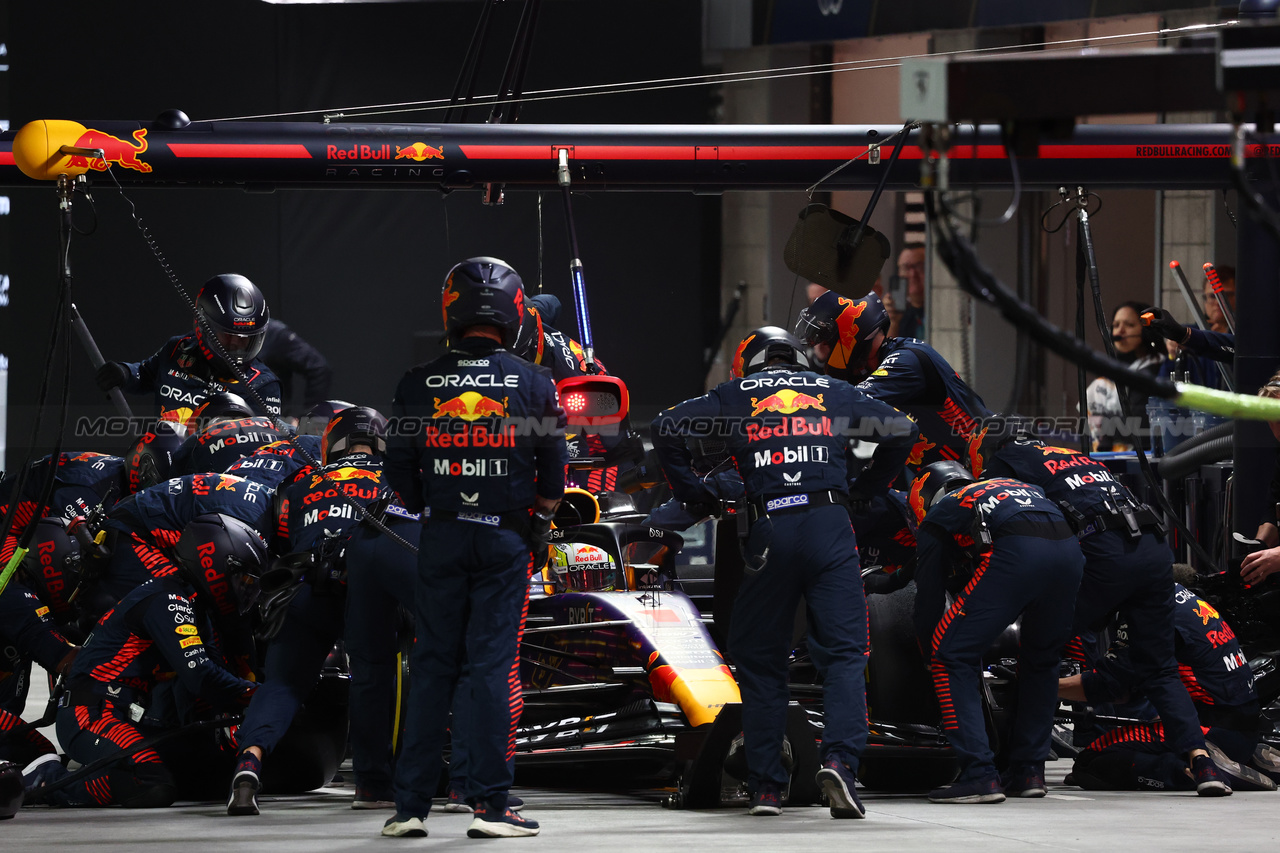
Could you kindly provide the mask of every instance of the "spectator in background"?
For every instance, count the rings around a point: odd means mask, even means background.
[[[886,295],[883,300],[891,322],[889,336],[924,339],[925,331],[925,276],[926,250],[924,244],[908,243],[899,255],[897,263],[897,276],[905,281],[905,294],[906,304],[899,309],[891,293]]]
[[[1151,308],[1144,303],[1129,301],[1114,308],[1111,320],[1112,338],[1117,359],[1134,369],[1155,375],[1164,360],[1157,333],[1141,323],[1140,315]],[[1121,425],[1124,414],[1117,386],[1109,379],[1100,376],[1087,386],[1086,397],[1090,431],[1096,451],[1131,450],[1137,442],[1127,430],[1116,430],[1117,425]],[[1147,395],[1141,391],[1126,388],[1129,415],[1141,417],[1144,434],[1147,425],[1146,406]]]
[[[1241,564],[1241,577],[1248,585],[1259,583],[1280,569],[1280,536],[1280,512],[1276,511],[1280,504],[1280,447],[1276,453],[1276,462],[1270,489],[1270,506],[1263,516],[1268,519],[1260,525],[1255,537],[1265,545],[1265,549],[1246,556]],[[1276,372],[1258,391],[1258,396],[1280,400],[1280,372]],[[1280,443],[1280,422],[1269,422],[1270,429]]]
[[[285,415],[295,417],[328,398],[332,379],[332,369],[323,355],[280,320],[271,317],[267,325],[265,341],[258,356],[280,380]],[[301,405],[292,404],[293,394],[292,378],[295,372],[302,375],[304,382]]]

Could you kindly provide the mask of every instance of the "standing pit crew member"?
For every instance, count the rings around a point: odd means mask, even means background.
[[[825,724],[818,782],[827,793],[833,818],[861,818],[866,814],[855,789],[855,777],[867,737],[864,673],[868,648],[868,628],[855,537],[849,520],[848,432],[875,421],[879,445],[871,462],[851,486],[856,500],[863,502],[885,493],[915,443],[917,428],[903,413],[839,380],[814,373],[802,342],[778,327],[764,327],[749,334],[738,348],[732,367],[733,378],[699,397],[659,413],[650,432],[674,495],[688,504],[710,504],[716,498],[694,471],[687,439],[711,433],[724,437],[745,485],[750,528],[744,547],[746,574],[734,605],[729,647],[735,661],[743,697],[743,723],[753,815],[780,815],[782,792],[789,780],[781,761],[788,698],[788,665],[796,608],[803,597],[809,616],[809,649],[824,679]]]
[[[98,370],[95,380],[103,392],[119,387],[128,394],[153,393],[158,409],[158,418],[184,425],[209,394],[230,390],[250,401],[256,415],[280,417],[281,394],[279,380],[257,357],[263,345],[269,314],[264,296],[250,280],[234,273],[214,276],[203,285],[197,297],[195,331],[169,339],[152,357],[137,363],[107,362]],[[236,367],[266,406],[261,411],[254,395],[242,389]]]
[[[172,772],[156,747],[129,752],[154,731],[142,721],[149,697],[158,684],[175,679],[192,694],[218,708],[235,710],[246,705],[256,685],[234,675],[218,663],[218,651],[203,639],[234,624],[222,617],[246,614],[256,599],[259,578],[266,565],[266,546],[256,531],[237,519],[213,514],[199,517],[186,527],[174,550],[179,568],[174,574],[151,579],[130,592],[98,622],[69,671],[67,696],[57,715],[57,735],[68,756],[83,764],[127,752],[116,763],[64,787],[55,784],[69,773],[55,760],[43,762],[23,776],[29,803],[38,800],[62,806],[166,807],[176,798],[177,787]]]
[[[1069,638],[1073,605],[1084,561],[1072,530],[1058,508],[1035,486],[1012,479],[977,480],[957,462],[940,462],[924,467],[913,482],[908,501],[918,521],[915,616],[917,636],[927,652],[947,737],[959,758],[960,774],[952,784],[929,793],[931,803],[1002,803],[1007,796],[1045,797],[1044,762],[1049,756],[1060,652]],[[981,701],[982,655],[1010,624],[1022,616],[1018,665],[1017,704],[1009,752],[1010,765],[1002,778],[989,743]]]
[[[467,832],[470,837],[536,836],[538,824],[511,811],[508,801],[516,722],[521,709],[518,664],[534,552],[545,553],[551,519],[564,491],[565,421],[549,371],[508,352],[520,329],[524,288],[516,271],[495,257],[470,258],[449,271],[442,294],[443,317],[451,348],[444,356],[408,371],[397,387],[385,471],[409,512],[422,512],[415,614],[417,637],[413,653],[410,715],[395,778],[397,813],[383,825],[384,836],[424,836],[447,734],[446,727],[465,654],[469,674],[471,711],[467,738],[469,798],[475,802],[475,816]]]
[[[867,395],[902,410],[916,421],[921,432],[906,464],[914,469],[940,460],[962,460],[967,449],[967,442],[977,423],[992,414],[981,399],[931,346],[914,338],[886,337],[890,319],[880,299],[872,292],[855,301],[827,291],[801,312],[794,333],[811,349],[827,375],[855,383]]]
[[[1086,564],[1075,607],[1071,636],[1101,630],[1117,610],[1127,624],[1134,671],[1134,687],[1143,691],[1162,717],[1169,747],[1186,758],[1200,796],[1226,796],[1232,791],[1205,749],[1205,741],[1190,697],[1179,678],[1175,650],[1175,608],[1172,552],[1165,542],[1163,526],[1153,511],[1136,500],[1102,463],[1074,450],[1047,445],[1035,439],[984,429],[972,438],[969,456],[971,467],[983,477],[1011,477],[1040,487],[1052,502],[1062,507],[1076,532]]]
[[[375,409],[354,406],[341,411],[329,424],[322,439],[321,469],[304,469],[284,489],[276,504],[277,551],[288,554],[311,552],[332,562],[315,570],[298,586],[266,655],[264,683],[251,702],[237,736],[240,751],[226,811],[231,816],[259,814],[257,795],[261,787],[262,763],[281,740],[315,684],[333,645],[343,636],[345,605],[345,571],[340,553],[350,532],[363,521],[360,513],[346,502],[344,494],[366,509],[384,497],[382,456],[385,452],[386,419]],[[389,799],[391,792],[356,789],[357,808]],[[364,716],[353,702],[352,717],[360,721]]]
[[[295,373],[302,376],[304,385],[302,391],[302,410],[308,410],[327,398],[332,383],[333,371],[325,357],[295,331],[278,319],[270,318],[267,324],[264,342],[258,357],[280,380],[282,392],[282,404],[290,417],[294,417],[300,409],[288,406],[293,396],[293,377]]]

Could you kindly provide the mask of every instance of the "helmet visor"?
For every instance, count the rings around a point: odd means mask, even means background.
[[[807,308],[800,313],[793,334],[803,343],[809,347],[819,343],[834,343],[835,325],[829,320],[815,316],[811,310]]]
[[[236,364],[245,364],[255,359],[262,347],[266,330],[251,334],[238,334],[219,330],[215,330],[215,336],[229,359]]]

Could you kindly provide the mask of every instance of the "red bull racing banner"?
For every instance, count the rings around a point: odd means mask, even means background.
[[[563,125],[368,124],[293,122],[193,122],[183,127],[134,121],[37,120],[0,135],[0,185],[25,185],[35,181],[111,171],[122,184],[217,186],[241,184],[311,187],[425,186],[442,189],[479,188],[490,183],[534,187],[554,187],[560,151],[568,157],[574,186],[635,190],[788,189],[808,185],[847,161],[861,159],[860,167],[842,169],[825,180],[830,189],[875,187],[893,155],[893,144],[879,144],[900,130],[892,126]],[[1065,182],[1102,183],[1117,187],[1216,187],[1230,184],[1228,125],[1164,125],[1133,126],[1079,125],[1068,139],[1047,141],[1017,163],[1021,181],[1028,189],[1055,188]],[[983,127],[957,142],[950,152],[952,179],[967,185],[1006,185],[1011,171],[997,127]],[[917,189],[922,154],[913,132],[906,140],[886,189]],[[1280,140],[1249,147],[1251,169],[1266,169],[1265,160],[1280,151]],[[873,150],[881,156],[873,165],[867,156]]]

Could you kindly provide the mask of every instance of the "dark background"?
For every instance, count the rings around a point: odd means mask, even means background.
[[[509,192],[504,207],[484,207],[478,192],[281,190],[267,195],[227,190],[139,188],[127,193],[189,294],[217,272],[242,272],[260,285],[275,315],[320,349],[335,368],[334,396],[384,409],[403,370],[431,353],[439,334],[439,292],[450,265],[478,253],[502,257],[520,271],[531,293],[541,280],[566,303],[561,328],[573,330],[563,206],[556,193],[542,198],[542,266],[536,193]],[[142,1],[117,7],[75,2],[65,12],[75,23],[53,29],[43,3],[10,3],[7,33],[11,129],[35,119],[149,119],[175,106],[199,120],[449,97],[479,14],[477,2],[274,6],[251,0],[229,0],[211,5]],[[640,423],[661,407],[702,392],[701,359],[717,322],[720,199],[690,194],[576,194],[575,214],[599,355],[629,385]],[[679,0],[548,0],[543,4],[526,82],[527,90],[701,73],[701,4]],[[105,176],[94,175],[94,205],[77,202],[76,223],[93,233],[73,239],[74,298],[108,360],[140,360],[192,325],[190,315],[130,218],[128,204]],[[26,455],[58,282],[56,197],[52,186],[13,190],[9,232],[10,305],[0,310],[0,351],[10,355],[8,467]],[[709,121],[712,93],[694,89],[529,103],[519,119],[525,123],[697,123]],[[505,4],[496,11],[477,94],[496,90],[521,4]],[[72,425],[80,415],[110,413],[78,343],[73,350]],[[390,115],[365,121],[439,122],[439,111]],[[121,448],[125,443],[67,436],[69,449]],[[151,398],[133,397],[137,414],[153,414]],[[488,109],[474,109],[466,120],[484,121]],[[39,446],[52,443],[47,420]]]

